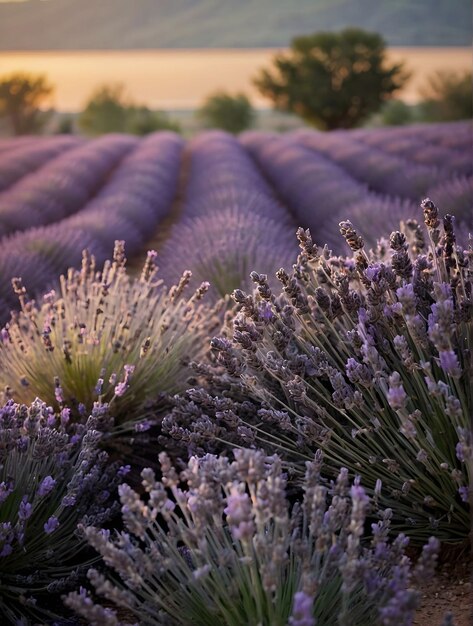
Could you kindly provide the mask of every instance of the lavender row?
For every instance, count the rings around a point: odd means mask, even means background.
[[[127,136],[109,135],[75,148],[49,161],[41,168],[35,172],[25,176],[18,182],[0,195],[0,236],[59,221],[79,210],[100,187],[113,169],[130,150],[137,145],[137,140]]]
[[[19,146],[15,143],[0,153],[0,192],[6,189],[24,176],[36,170],[45,164],[48,160],[53,158],[60,154],[81,144],[83,140],[76,137],[63,136],[50,139],[38,140],[32,144],[28,142],[20,142]]]
[[[29,291],[36,292],[53,284],[59,274],[71,266],[77,266],[80,262],[83,248],[88,248],[99,264],[111,256],[115,239],[125,239],[128,253],[136,253],[150,236],[158,223],[168,213],[177,188],[183,141],[174,133],[156,133],[141,141],[136,149],[126,157],[97,196],[76,214],[57,223],[20,233],[4,240],[0,250],[0,299],[4,302],[3,318],[7,315],[9,307],[14,305],[16,300],[9,284],[12,276],[21,276]]]
[[[457,175],[471,175],[473,171],[473,160],[471,156],[471,149],[473,144],[471,132],[471,126],[467,123],[461,123],[459,127],[446,124],[439,129],[428,126],[426,130],[416,132],[416,128],[402,129],[375,129],[346,133],[348,139],[352,138],[367,145],[381,150],[386,153],[401,157],[418,164],[432,165]],[[447,138],[451,141],[457,135],[461,142],[457,144],[453,141],[451,148],[447,143]],[[444,141],[446,145],[438,143],[439,139]]]
[[[254,157],[288,206],[294,211],[298,225],[310,229],[315,239],[323,246],[326,242],[334,252],[346,251],[346,245],[339,233],[338,223],[342,220],[349,218],[359,227],[364,236],[368,247],[376,245],[377,238],[388,228],[398,229],[400,220],[406,220],[416,215],[418,210],[415,204],[408,200],[392,198],[369,192],[367,187],[347,174],[345,170],[319,153],[312,151],[292,142],[290,138],[284,138],[251,133],[243,135],[240,140]]]
[[[433,181],[440,181],[448,177],[448,171],[433,166],[421,165],[414,165],[407,160],[402,158],[386,154],[382,151],[349,138],[346,133],[342,134],[334,133],[322,133],[303,129],[292,134],[292,139],[299,144],[334,161],[356,179],[368,185],[371,190],[379,193],[408,198],[416,202],[423,197]]]
[[[235,138],[225,133],[215,131],[202,134],[189,144],[186,152],[187,178],[182,206],[182,219],[174,228],[162,252],[160,263],[162,275],[168,284],[175,282],[184,270],[192,270],[195,281],[210,281],[212,295],[216,298],[249,283],[249,273],[253,269],[273,276],[283,260],[290,262],[295,249],[295,226],[285,207],[278,202],[267,182],[255,167],[252,159]]]

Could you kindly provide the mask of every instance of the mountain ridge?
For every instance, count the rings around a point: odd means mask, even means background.
[[[356,26],[381,33],[389,45],[404,46],[467,46],[471,44],[471,4],[464,0],[381,0],[235,0],[89,0],[26,0],[22,2],[0,2],[0,50],[53,50],[185,48],[254,48],[287,46],[291,38],[297,35],[324,30],[337,30],[349,26]]]

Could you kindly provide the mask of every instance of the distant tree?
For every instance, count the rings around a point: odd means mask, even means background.
[[[380,120],[382,125],[387,126],[395,126],[406,125],[412,123],[416,120],[414,108],[401,100],[393,99],[385,104],[380,111]]]
[[[472,72],[456,73],[438,72],[429,77],[427,86],[420,92],[423,99],[421,106],[423,116],[426,121],[451,121],[472,118],[473,116],[472,83]]]
[[[120,84],[102,85],[93,93],[84,110],[79,116],[78,125],[88,135],[99,135],[110,132],[120,132],[143,135],[160,130],[170,130],[179,131],[179,126],[171,121],[163,112],[152,111],[146,107],[136,105],[127,97],[124,86]]]
[[[198,117],[207,128],[217,128],[225,130],[231,133],[239,133],[251,127],[254,120],[254,111],[250,102],[246,95],[240,93],[233,96],[224,92],[218,92],[209,96],[197,113]]]
[[[138,106],[129,108],[129,117],[126,128],[129,133],[137,135],[143,135],[162,130],[167,130],[177,132],[181,131],[179,124],[171,119],[164,113],[160,111],[153,111],[144,106]]]
[[[0,78],[0,117],[4,118],[14,135],[35,134],[41,132],[50,115],[50,111],[40,109],[48,103],[53,92],[53,87],[47,82],[47,78],[43,75],[33,75],[21,73],[17,73]]]
[[[263,70],[254,80],[261,93],[272,101],[277,109],[296,113],[309,123],[322,129],[351,128],[357,126],[371,114],[375,112],[402,86],[408,77],[401,63],[388,66],[386,59],[386,48],[384,40],[380,35],[353,28],[349,28],[337,33],[318,33],[293,39],[290,51],[286,54],[280,54],[275,57],[273,71]]]
[[[69,115],[62,115],[59,120],[57,124],[56,130],[56,134],[74,134],[74,120],[73,116]]]
[[[78,123],[79,128],[87,134],[94,135],[98,135],[110,132],[126,132],[127,117],[128,115],[127,110],[130,106],[126,96],[124,86],[120,84],[115,84],[111,85],[102,85],[95,90],[88,101],[85,108],[79,116]]]

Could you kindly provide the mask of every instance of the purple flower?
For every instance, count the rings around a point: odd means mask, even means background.
[[[119,382],[115,387],[114,392],[117,397],[121,397],[124,395],[128,388],[128,384],[125,382]]]
[[[2,548],[0,552],[0,557],[6,557],[10,555],[13,551],[11,544],[7,543],[5,543]]]
[[[289,621],[289,626],[315,626],[316,622],[313,615],[313,598],[304,592],[300,591],[294,594],[294,600],[292,614]]]
[[[458,492],[461,498],[462,502],[463,502],[467,503],[469,500],[469,490],[467,486],[463,486],[458,489]]]
[[[49,535],[50,534],[56,530],[59,526],[59,521],[57,517],[53,516],[52,515],[44,525],[44,529],[45,533]]]
[[[443,370],[449,375],[454,378],[460,377],[462,372],[459,364],[457,356],[453,350],[447,350],[445,351],[440,351],[439,355],[440,359],[440,364]]]
[[[27,497],[28,496],[23,496],[22,500],[20,504],[19,509],[18,516],[21,521],[26,521],[31,515],[33,510],[32,505],[28,502]]]
[[[8,484],[3,481],[3,482],[0,483],[0,504],[4,502],[9,495],[13,492],[13,487],[12,483]]]
[[[38,491],[38,495],[42,497],[48,495],[52,490],[56,484],[56,480],[55,480],[50,476],[46,476],[42,481],[39,486]]]
[[[392,409],[397,410],[402,409],[405,407],[407,400],[407,395],[400,380],[399,374],[395,373],[389,378],[390,386],[387,395],[388,402]]]

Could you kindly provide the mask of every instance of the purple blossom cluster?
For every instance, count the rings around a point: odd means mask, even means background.
[[[122,477],[117,466],[109,463],[107,454],[100,447],[101,434],[98,429],[107,407],[96,405],[84,424],[70,430],[66,414],[57,415],[46,404],[38,400],[27,406],[8,402],[0,408],[0,572],[0,613],[5,624],[32,623],[45,623],[64,612],[56,613],[51,604],[51,599],[77,586],[94,559],[84,548],[84,536],[76,529],[79,523],[104,525],[116,514],[117,506],[113,493]]]
[[[107,574],[91,569],[88,576],[96,595],[102,596],[108,607],[97,604],[85,590],[69,594],[66,603],[93,626],[124,626],[115,607],[126,609],[132,619],[145,626],[164,624],[205,626],[214,622],[227,626],[258,624],[269,626],[330,626],[336,622],[356,626],[375,623],[381,626],[409,626],[418,600],[418,594],[410,587],[417,578],[429,579],[435,565],[438,542],[432,538],[414,569],[405,554],[407,539],[401,535],[392,542],[388,539],[391,510],[380,513],[380,520],[372,524],[372,540],[364,543],[364,527],[370,507],[370,500],[357,478],[351,486],[347,470],[342,469],[336,479],[325,486],[320,476],[321,455],[306,464],[301,503],[291,507],[287,489],[287,478],[280,459],[254,450],[234,451],[234,462],[223,456],[191,457],[185,469],[179,474],[165,453],[160,454],[162,480],[156,480],[153,470],[144,469],[142,475],[146,501],[126,484],[119,488],[125,530],[115,535],[93,527],[85,528],[85,535],[110,568]]]

